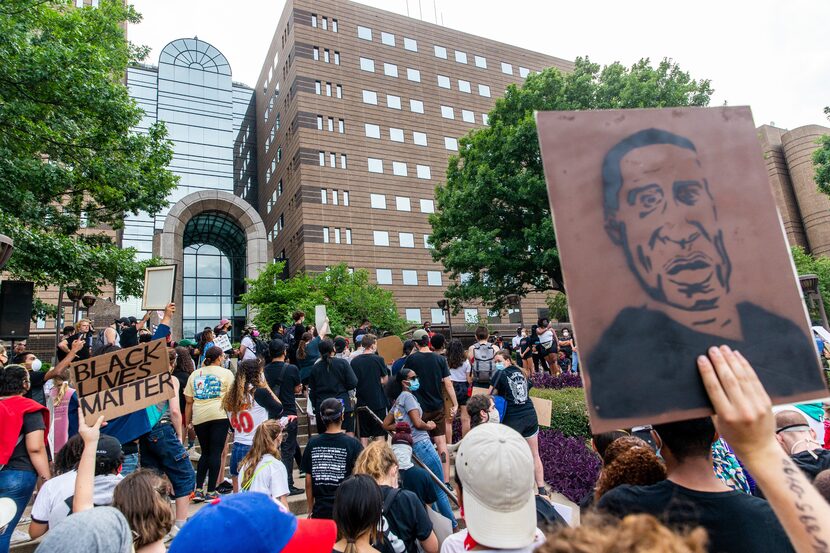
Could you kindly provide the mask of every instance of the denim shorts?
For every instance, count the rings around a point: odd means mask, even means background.
[[[177,436],[172,424],[166,423],[156,425],[150,433],[140,439],[141,467],[153,469],[165,475],[170,481],[173,488],[175,498],[185,497],[195,490],[195,472],[187,452]]]
[[[252,446],[250,445],[233,442],[230,463],[230,474],[233,478],[239,476],[239,465],[250,450]]]

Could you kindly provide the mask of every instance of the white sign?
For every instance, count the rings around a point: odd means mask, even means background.
[[[147,267],[145,271],[144,289],[142,301],[142,310],[146,311],[157,310],[163,311],[173,299],[176,276],[176,265],[165,265],[167,266]]]
[[[319,334],[319,332],[326,319],[327,313],[325,305],[315,305],[315,326]]]
[[[232,346],[230,340],[227,335],[217,335],[213,341],[214,345],[220,348],[224,351],[232,350]]]

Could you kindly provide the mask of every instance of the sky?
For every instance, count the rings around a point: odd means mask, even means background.
[[[692,9],[679,10],[680,3],[653,0],[580,2],[553,0],[433,0],[411,0],[360,0],[361,3],[403,14],[435,22],[451,28],[566,59],[585,56],[602,65],[618,61],[629,66],[645,56],[656,62],[668,56],[695,78],[709,78],[715,91],[710,105],[751,105],[756,124],[770,124],[789,129],[809,124],[830,125],[822,110],[830,104],[830,51],[826,23],[830,18],[830,2],[819,0],[698,0],[684,4]],[[254,86],[284,6],[284,0],[132,0],[144,20],[128,29],[130,41],[152,47],[147,62],[155,65],[162,47],[173,39],[197,36],[218,48],[230,61],[234,80]]]

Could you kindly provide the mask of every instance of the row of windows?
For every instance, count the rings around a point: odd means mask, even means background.
[[[277,184],[276,188],[273,190],[272,195],[268,200],[266,208],[268,213],[270,213],[276,203],[278,199],[282,195],[283,191],[283,181],[284,180],[280,179]]]
[[[323,243],[331,243],[332,239],[335,244],[345,243],[349,245],[352,244],[352,232],[350,228],[341,229],[337,228],[330,229],[330,227],[323,227]]]
[[[455,111],[453,107],[441,105],[440,108],[442,117],[453,120],[455,119]],[[473,112],[468,110],[461,110],[462,118],[465,122],[475,123],[475,117]],[[489,124],[489,117],[487,113],[482,113],[482,122],[485,126]]]
[[[325,63],[331,63],[332,57],[329,49],[323,49],[323,54],[322,58]],[[318,62],[321,58],[320,53],[320,48],[314,45],[313,50],[313,59]],[[333,61],[335,65],[340,65],[340,55],[339,51],[333,51]]]
[[[315,94],[319,95],[323,95],[323,91],[325,90],[325,95],[331,97],[333,87],[331,82],[315,81]],[[342,85],[337,83],[334,87],[336,94],[336,98],[341,99],[342,97]]]
[[[380,125],[376,125],[371,123],[365,123],[363,126],[366,133],[366,138],[375,138],[380,139]],[[389,127],[389,139],[393,142],[406,142],[404,135],[403,129],[398,129],[394,127]],[[419,146],[427,146],[427,132],[412,131],[412,141]]]
[[[276,224],[272,229],[269,236],[270,240],[274,241],[282,230],[284,229],[284,214],[280,214]]]
[[[325,127],[329,132],[334,132],[335,123],[335,119],[332,117],[325,117],[321,115],[317,115],[317,130],[324,130],[324,122],[328,121]],[[337,119],[337,131],[341,134],[345,133],[345,126],[344,119]]]
[[[383,62],[383,69],[384,75],[395,78],[399,77],[398,66],[394,64]],[[361,70],[369,72],[375,72],[375,60],[368,58],[360,57],[360,66]],[[421,77],[420,70],[412,68],[406,68],[406,74],[408,81],[421,82]]]
[[[378,92],[364,89],[362,92],[362,98],[364,103],[372,105],[378,105]],[[402,100],[400,96],[386,94],[386,104],[388,108],[393,109],[402,110]],[[410,112],[424,114],[424,104],[421,100],[410,99]],[[441,106],[441,116],[448,119],[455,119],[454,109],[449,106]],[[461,110],[462,120],[469,123],[475,123],[475,115],[473,111],[467,110]],[[488,114],[482,112],[481,117],[483,125],[489,124]]]
[[[423,322],[421,316],[421,308],[405,308],[405,319],[411,323],[420,324]],[[445,318],[445,314],[443,310],[439,308],[430,308],[430,322],[434,324],[443,324],[446,322]]]
[[[386,195],[373,193],[370,196],[370,207],[376,209],[387,209]],[[397,211],[411,211],[411,205],[410,198],[407,197],[395,196],[395,207]],[[434,201],[431,199],[420,199],[420,211],[423,213],[434,213]]]
[[[458,86],[458,90],[461,92],[472,94],[472,89],[470,81],[459,79],[457,80]],[[451,80],[449,77],[439,74],[437,77],[438,86],[447,89],[451,89]],[[489,85],[479,84],[477,86],[479,95],[483,97],[492,97]]]
[[[385,285],[389,285],[393,284],[392,269],[376,269],[376,279],[378,284]],[[402,269],[402,280],[404,285],[419,285],[418,272],[415,270]],[[442,286],[442,275],[441,271],[426,271],[426,281],[428,286]]]
[[[413,233],[398,232],[398,246],[404,248],[415,248],[415,239]],[[375,230],[373,233],[373,244],[376,246],[390,246],[390,235],[388,231],[379,231]],[[429,235],[423,235],[424,248],[431,249],[431,247],[428,242]]]
[[[368,171],[372,173],[384,174],[384,163],[382,159],[374,158],[367,158]],[[398,161],[392,161],[392,175],[408,177],[408,166],[406,162]],[[431,171],[429,166],[416,164],[416,174],[419,179],[431,179]]]
[[[373,32],[371,28],[362,26],[358,26],[357,30],[359,38],[369,41],[373,41]],[[396,42],[395,35],[387,32],[381,32],[381,43],[389,46],[396,47]],[[415,39],[403,37],[404,49],[414,52],[418,52],[418,45]],[[434,56],[441,59],[448,59],[448,50],[445,46],[434,45]],[[463,51],[454,50],[454,59],[458,63],[467,65],[469,62],[467,53]],[[475,67],[485,69],[488,67],[486,57],[478,55],[472,55]],[[513,75],[513,65],[506,62],[501,62],[501,70],[503,74]],[[519,66],[519,74],[522,78],[526,78],[530,73],[530,69]]]
[[[329,152],[328,156],[329,162],[329,167],[335,168],[336,166],[337,154],[333,152]],[[322,151],[319,151],[319,166],[324,167],[326,166],[326,152]],[[340,168],[347,169],[347,154],[339,154],[340,160]]]
[[[338,190],[334,189],[330,190],[323,188],[321,188],[321,204],[329,204],[329,193],[330,195],[330,203],[333,205],[339,205],[339,198],[341,194]],[[342,191],[342,206],[350,206],[349,197],[349,191]]]
[[[312,12],[311,17],[311,27],[316,28],[320,27],[324,30],[329,30],[329,18],[326,16],[320,16],[318,21],[318,15]],[[331,31],[337,34],[338,30],[338,20],[333,18],[331,20]]]

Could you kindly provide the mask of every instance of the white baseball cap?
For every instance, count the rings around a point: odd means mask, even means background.
[[[455,470],[462,485],[464,517],[469,534],[480,545],[498,549],[517,549],[530,546],[534,542],[536,523],[534,461],[529,445],[518,432],[502,424],[482,424],[471,430],[461,441],[456,454]]]
[[[17,507],[15,502],[10,498],[5,497],[0,499],[0,532],[4,531],[6,527],[11,521],[17,513]]]

